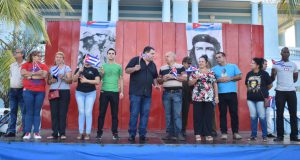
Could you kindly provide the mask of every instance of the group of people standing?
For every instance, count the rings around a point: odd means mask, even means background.
[[[134,142],[138,130],[140,143],[146,141],[148,120],[152,98],[152,88],[160,89],[161,85],[163,89],[162,99],[166,120],[166,135],[161,139],[185,141],[187,121],[190,103],[193,103],[193,117],[195,141],[205,140],[212,141],[217,135],[216,129],[215,108],[218,103],[220,114],[221,139],[227,139],[227,110],[229,110],[231,121],[232,134],[234,139],[242,139],[239,130],[237,82],[242,79],[242,74],[237,65],[227,63],[225,52],[217,52],[214,56],[217,65],[212,67],[207,55],[202,55],[198,60],[196,67],[191,66],[193,60],[189,57],[184,57],[182,64],[176,63],[176,54],[170,51],[165,54],[166,65],[161,66],[158,73],[154,59],[156,53],[154,47],[146,46],[141,55],[131,58],[125,69],[125,73],[130,74],[129,95],[130,103],[129,136],[128,141]],[[50,92],[59,91],[59,96],[50,100],[52,127],[53,134],[47,139],[66,139],[66,122],[70,98],[70,86],[71,82],[77,83],[75,94],[79,114],[78,118],[79,132],[77,139],[90,140],[92,121],[92,112],[96,96],[96,85],[102,83],[100,96],[97,139],[102,139],[104,120],[109,103],[111,107],[112,125],[111,129],[114,140],[118,140],[118,120],[119,100],[124,97],[123,71],[121,65],[115,62],[117,52],[111,48],[107,51],[107,63],[102,65],[100,69],[94,67],[83,58],[83,66],[76,69],[72,76],[72,69],[64,63],[64,53],[56,52],[54,65],[49,69],[45,64],[41,63],[41,52],[33,51],[28,57],[27,62],[23,61],[24,54],[20,49],[15,52],[16,62],[11,65],[11,73],[10,80],[11,84],[10,97],[11,119],[6,137],[16,136],[16,114],[19,103],[22,111],[23,139],[30,139],[32,130],[34,139],[42,139],[39,133],[41,120],[40,114],[45,95],[45,87],[47,82],[50,87]],[[287,101],[291,119],[291,130],[290,141],[298,141],[297,110],[297,101],[294,84],[297,80],[298,76],[297,66],[292,62],[288,60],[289,54],[288,47],[281,50],[282,60],[273,64],[271,77],[264,69],[265,60],[261,58],[253,58],[251,64],[251,70],[247,75],[245,81],[247,88],[247,103],[249,107],[252,131],[249,140],[256,140],[258,119],[261,125],[263,141],[267,141],[267,133],[266,110],[264,102],[269,96],[268,90],[272,88],[272,82],[277,78],[276,96],[275,96],[277,111],[277,137],[274,141],[283,141],[283,110]],[[52,74],[58,69],[57,74]]]

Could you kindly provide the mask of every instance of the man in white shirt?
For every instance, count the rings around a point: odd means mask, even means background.
[[[287,103],[289,113],[290,117],[290,124],[291,128],[290,141],[295,141],[299,142],[298,135],[298,129],[297,106],[297,101],[295,83],[298,79],[298,70],[297,65],[293,62],[289,61],[290,52],[288,48],[284,47],[281,51],[281,57],[282,57],[281,61],[274,63],[272,67],[272,73],[271,77],[273,81],[277,78],[277,85],[275,89],[276,93],[275,97],[276,109],[276,122],[277,138],[274,139],[274,141],[279,142],[283,141],[284,137],[284,116],[283,116],[286,103]]]
[[[10,85],[9,96],[10,116],[10,121],[8,126],[7,133],[3,136],[8,137],[15,137],[16,135],[16,124],[17,118],[18,109],[19,105],[22,113],[22,126],[24,130],[25,110],[23,99],[23,88],[21,72],[21,67],[24,62],[25,64],[24,57],[24,51],[19,49],[16,49],[15,53],[14,51],[14,56],[16,60],[16,62],[12,63],[10,66]]]

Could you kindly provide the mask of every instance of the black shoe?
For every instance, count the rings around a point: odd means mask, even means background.
[[[173,137],[169,134],[165,135],[167,136],[162,137],[162,140],[171,140],[172,138]]]
[[[185,141],[187,139],[180,134],[177,136],[177,140],[181,141]]]
[[[268,134],[267,137],[270,138],[274,138],[277,137],[272,134]]]
[[[11,132],[10,132],[6,134],[5,133],[4,137],[16,137],[16,134]]]
[[[294,137],[289,139],[291,140],[289,141],[300,142],[300,139],[296,138],[298,137]]]
[[[96,139],[100,139],[98,140],[102,139],[102,135],[101,134],[97,134]]]
[[[216,138],[218,136],[217,132],[213,131],[212,133],[212,137]]]
[[[186,131],[182,132],[182,136],[185,137],[186,137],[186,132],[184,132]]]
[[[115,140],[119,140],[120,138],[117,133],[114,133],[112,139]]]
[[[249,139],[248,137],[248,141],[256,141],[256,137],[252,137],[252,135]]]
[[[144,136],[140,136],[139,139],[140,144],[141,143],[145,143],[147,140],[148,139]]]
[[[129,142],[134,143],[135,141],[135,136],[130,136],[128,139]]]
[[[278,137],[272,140],[275,142],[282,142],[283,140],[283,138],[282,137]]]

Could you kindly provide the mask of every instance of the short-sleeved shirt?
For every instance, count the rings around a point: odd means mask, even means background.
[[[118,83],[119,85],[119,79],[121,75],[122,77],[122,69],[120,65],[115,63],[113,64],[112,64],[107,63],[102,66],[104,70],[104,74],[102,78],[102,89],[100,90],[104,91],[119,92],[119,88]]]
[[[254,71],[250,71],[246,76],[245,83],[247,87],[247,99],[253,101],[262,101],[269,96],[268,90],[267,86],[273,83],[269,75],[266,71],[260,71],[257,73],[252,72]]]
[[[83,71],[80,74],[80,76],[84,76],[86,79],[91,80],[95,80],[96,77],[100,77],[100,75],[97,69],[93,67],[84,67]],[[82,92],[86,93],[91,92],[96,90],[96,85],[88,83],[82,83],[80,82],[80,78],[78,78],[78,84],[76,90]],[[79,70],[79,69],[78,67],[75,71],[75,75]]]
[[[130,74],[130,79],[129,94],[131,95],[142,96],[146,96],[151,97],[152,91],[152,86],[154,79],[156,79],[158,76],[157,69],[155,63],[152,61],[148,63],[148,66],[146,63],[142,57],[141,59],[138,55],[137,57],[132,58],[128,64],[127,63],[126,69],[128,68],[135,67],[135,65],[140,65],[141,67],[141,69]]]
[[[212,68],[213,72],[215,73],[216,79],[218,79],[222,77],[233,77],[238,75],[242,73],[241,72],[238,67],[238,66],[234,64],[229,64],[229,63],[224,66],[222,66],[218,65]],[[237,92],[237,82],[233,81],[229,81],[229,82],[222,83],[218,83],[218,92],[221,93],[226,93]]]
[[[193,73],[190,77],[190,80],[197,78],[195,77],[199,77],[199,78],[195,84],[193,89],[192,96],[192,100],[198,102],[210,102],[214,101],[214,90],[213,85],[216,81],[216,79],[214,73],[211,71],[210,71],[206,73],[201,73],[198,71],[196,71],[194,75]]]
[[[298,70],[297,65],[293,62],[289,61],[287,62],[281,61],[274,64],[273,63],[272,69],[275,69],[277,72],[277,85],[275,90],[282,91],[294,91],[296,90],[293,78],[293,74],[297,72],[298,72]]]
[[[23,81],[23,86],[24,90],[29,90],[39,92],[43,92],[45,91],[45,87],[46,83],[45,79],[28,79],[24,78]],[[36,63],[34,64],[30,62],[27,62],[22,65],[21,69],[24,69],[29,72],[36,72],[40,70],[43,70],[48,72],[48,67],[44,64],[40,63]]]
[[[26,62],[24,61],[20,64],[17,63],[19,62],[15,62],[10,65],[10,88],[23,88],[23,82],[22,84],[23,78],[21,74],[21,66]]]
[[[175,63],[173,66],[165,65],[160,68],[159,75],[163,76],[168,74],[172,74],[175,70],[174,69],[176,68],[176,74],[179,75],[183,73],[184,71],[185,73],[185,67],[184,69],[183,65]],[[166,89],[182,89],[182,82],[178,81],[175,76],[177,75],[173,74],[174,75],[174,78],[172,79],[168,79],[167,81],[163,82],[163,87]]]
[[[59,76],[57,78],[57,82],[50,85],[50,89],[55,89],[66,90],[70,89],[70,85],[64,81],[59,78]],[[58,75],[63,75],[65,76],[68,73],[72,72],[70,67],[66,65],[64,65],[60,70],[59,68]],[[50,75],[53,71],[57,66],[52,66],[50,69]]]

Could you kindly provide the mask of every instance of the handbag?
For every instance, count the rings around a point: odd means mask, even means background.
[[[49,91],[48,98],[49,100],[53,100],[59,98],[59,90],[57,89],[53,91]]]
[[[48,96],[48,100],[52,100],[56,99],[60,97],[59,94],[59,89],[61,85],[62,81],[61,81],[57,89],[55,90],[49,91]]]
[[[262,96],[264,99],[264,107],[270,107],[270,98],[265,98],[263,95],[262,91],[260,89],[260,92]]]

